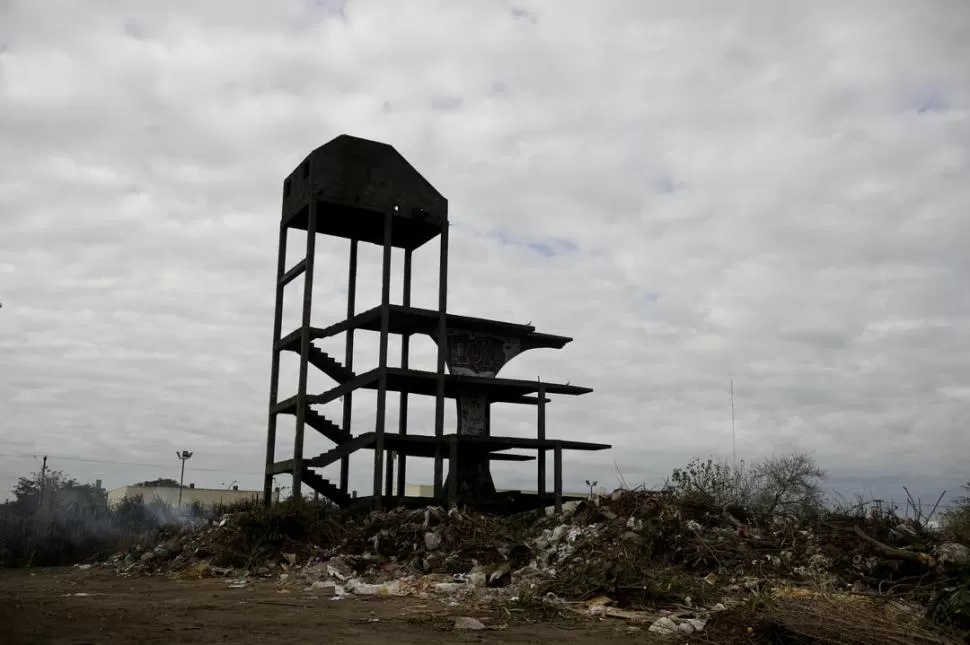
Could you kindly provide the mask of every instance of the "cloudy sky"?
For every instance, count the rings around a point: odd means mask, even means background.
[[[835,490],[901,498],[903,484],[926,499],[970,479],[970,44],[970,7],[961,0],[914,2],[646,2],[321,0],[169,2],[0,0],[0,485],[4,490],[48,453],[51,466],[111,487],[178,472],[177,449],[195,450],[186,478],[200,486],[259,487],[264,456],[277,231],[282,180],[310,150],[343,132],[391,143],[448,198],[452,225],[449,310],[525,323],[576,338],[564,351],[538,350],[515,359],[502,375],[589,385],[596,392],[549,406],[549,434],[612,443],[611,452],[566,456],[568,489],[585,481],[659,485],[671,468],[695,456],[732,455],[729,380],[735,381],[737,452],[747,460],[797,450],[813,451]],[[313,322],[321,327],[344,316],[347,243],[320,239]],[[415,305],[435,307],[436,241],[415,253]],[[360,307],[378,304],[380,250],[361,249]],[[493,433],[529,436],[535,408],[494,408]],[[498,485],[532,487],[530,465],[495,467]],[[373,394],[355,398],[355,432],[373,428]],[[412,406],[413,432],[431,432],[432,399]],[[375,360],[376,335],[358,340],[357,365]],[[298,325],[298,285],[288,293],[285,332]],[[411,363],[433,366],[431,340],[418,339]],[[286,358],[283,391],[296,387],[296,357]],[[409,482],[427,481],[430,464],[411,463]],[[363,457],[351,483],[363,490],[370,475]],[[292,451],[292,432],[283,425],[277,454]]]

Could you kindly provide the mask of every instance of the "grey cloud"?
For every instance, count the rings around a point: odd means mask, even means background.
[[[970,387],[970,260],[970,87],[965,74],[970,16],[958,1],[887,8],[875,3],[815,5],[782,11],[771,3],[656,5],[621,0],[607,10],[583,4],[463,2],[432,7],[366,2],[245,2],[146,6],[126,13],[109,2],[51,8],[24,0],[0,8],[0,138],[0,406],[5,416],[0,451],[166,464],[173,447],[195,449],[196,480],[218,484],[230,469],[243,485],[258,485],[264,443],[277,223],[282,178],[314,147],[343,131],[392,143],[451,200],[451,310],[524,322],[577,339],[562,352],[531,352],[509,364],[507,375],[590,384],[596,393],[551,406],[549,424],[565,438],[597,437],[616,446],[612,454],[567,456],[573,489],[586,478],[660,484],[668,470],[692,456],[731,451],[728,381],[735,378],[739,452],[747,459],[799,447],[815,451],[837,488],[868,488],[887,499],[908,481],[926,492],[966,480],[966,428]],[[322,241],[313,317],[322,322],[343,314],[347,250]],[[140,466],[64,461],[63,468],[116,485],[142,478]],[[434,307],[436,246],[415,254],[415,303]],[[377,304],[380,253],[368,248],[362,255],[360,305]],[[496,413],[509,433],[528,434],[535,410],[504,408]],[[359,429],[373,423],[373,404],[364,396],[354,404]],[[431,342],[415,343],[413,361],[433,365]],[[286,300],[286,328],[298,324],[297,291]],[[434,407],[418,403],[411,419],[429,427]],[[528,482],[528,469],[497,469],[509,482]],[[4,457],[4,477],[35,462]],[[360,365],[377,357],[372,338],[357,351]],[[543,252],[554,241],[568,241],[569,253]],[[279,450],[290,449],[293,437],[280,432]]]

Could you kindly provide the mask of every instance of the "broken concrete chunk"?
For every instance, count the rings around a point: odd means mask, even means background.
[[[554,544],[558,544],[565,538],[570,527],[566,525],[560,525],[553,529],[550,538],[550,542]]]
[[[434,589],[436,593],[445,594],[452,594],[468,587],[465,583],[455,582],[443,582],[434,584]]]
[[[321,594],[321,595],[332,596],[336,595],[337,587],[335,583],[330,581],[314,581],[307,590],[314,592]]]
[[[482,588],[487,586],[487,581],[488,575],[486,572],[473,570],[467,577],[467,583],[477,588]]]
[[[346,585],[346,591],[354,595],[367,596],[377,595],[386,596],[406,595],[400,579],[381,584],[372,584],[363,582],[355,579],[350,579]]]
[[[455,630],[466,631],[481,631],[486,629],[486,626],[480,621],[471,617],[456,617],[454,627]]]
[[[353,567],[344,559],[340,557],[334,557],[327,561],[325,567],[326,572],[332,577],[339,581],[344,582],[353,577],[354,573]]]
[[[690,618],[686,620],[686,624],[688,624],[692,627],[694,632],[699,632],[703,631],[706,625],[707,619],[705,618]]]
[[[648,629],[649,632],[665,635],[676,634],[679,630],[677,624],[671,619],[667,617],[661,617],[652,624]]]
[[[437,550],[441,545],[441,537],[437,533],[431,532],[426,532],[424,538],[425,542],[425,546],[427,550],[432,551]]]

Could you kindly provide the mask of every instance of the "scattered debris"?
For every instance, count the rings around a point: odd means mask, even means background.
[[[507,608],[533,605],[594,618],[626,621],[627,627],[667,635],[691,635],[725,628],[742,608],[770,599],[790,609],[823,597],[852,611],[862,601],[877,599],[902,607],[922,620],[962,628],[970,618],[970,547],[942,540],[942,536],[914,522],[888,515],[870,516],[833,515],[803,523],[789,517],[754,520],[744,514],[677,499],[669,492],[619,491],[611,495],[577,502],[561,515],[539,512],[506,517],[438,508],[376,512],[363,516],[302,518],[295,509],[252,510],[226,515],[207,525],[162,531],[103,563],[123,575],[169,575],[182,580],[224,576],[230,588],[239,589],[264,581],[275,581],[280,593],[303,592],[336,599],[350,596],[410,596],[436,599],[454,606],[499,603]],[[475,618],[459,617],[454,629],[478,631],[491,628]],[[800,634],[812,631],[787,613],[776,618]],[[768,628],[748,618],[755,636]]]

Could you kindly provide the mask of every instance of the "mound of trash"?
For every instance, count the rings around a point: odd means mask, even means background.
[[[361,516],[335,516],[306,505],[254,508],[226,515],[201,526],[167,528],[105,561],[121,575],[168,575],[178,578],[225,577],[230,586],[240,588],[263,581],[277,585],[281,593],[307,593],[319,596],[378,595],[440,597],[447,602],[498,602],[545,606],[584,615],[628,621],[633,628],[668,634],[688,634],[709,629],[739,629],[752,639],[758,634],[802,633],[804,642],[870,642],[863,640],[830,641],[799,624],[796,616],[818,616],[802,606],[821,597],[862,612],[860,602],[892,602],[901,616],[970,631],[970,547],[944,542],[941,535],[914,522],[892,516],[866,517],[835,515],[804,521],[782,516],[754,524],[742,511],[680,500],[668,492],[618,491],[610,495],[567,504],[560,515],[538,512],[508,517],[432,507],[421,510],[398,509]],[[742,616],[754,605],[780,607],[772,625]]]

